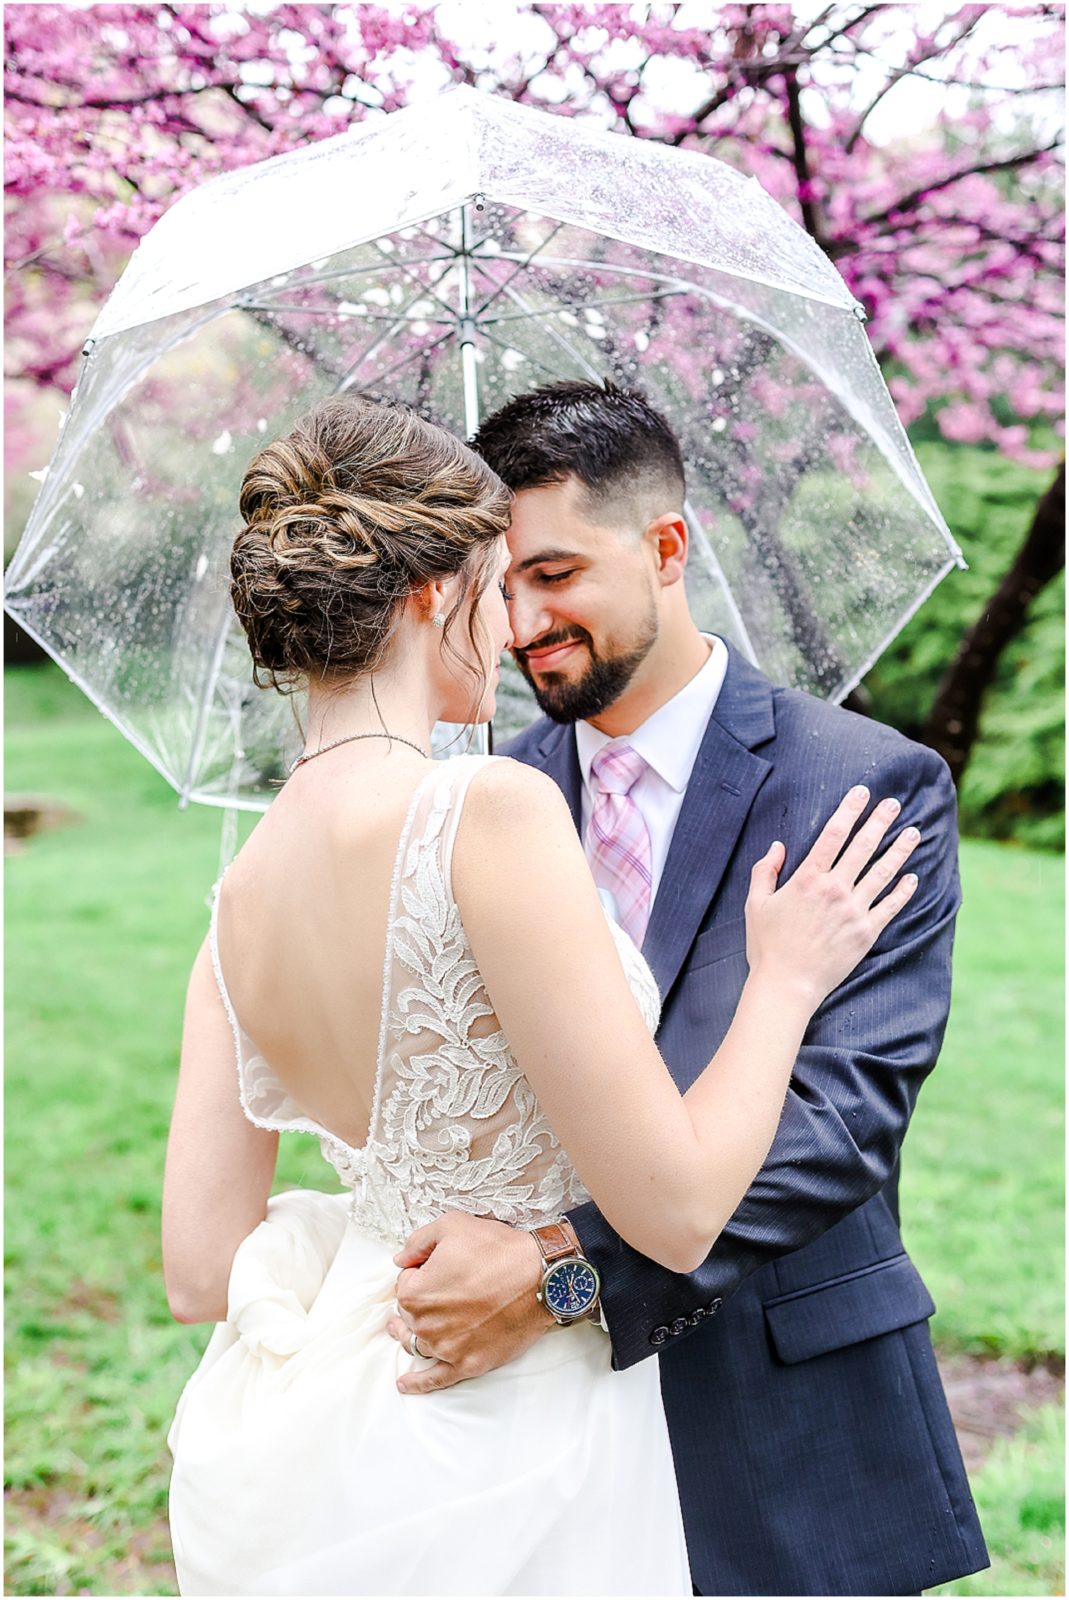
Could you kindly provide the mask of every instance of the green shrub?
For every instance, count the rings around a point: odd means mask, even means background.
[[[969,571],[950,574],[886,652],[865,681],[873,715],[916,738],[923,727],[943,673],[965,631],[975,622],[1021,545],[1039,499],[1052,475],[1015,464],[990,449],[919,441],[916,452],[934,494],[969,563]],[[982,712],[980,733],[960,788],[961,828],[972,835],[1013,839],[1037,848],[1061,848],[1064,843],[1064,573],[1036,597],[1022,630],[1004,651]]]

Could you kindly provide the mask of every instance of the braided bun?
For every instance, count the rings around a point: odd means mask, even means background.
[[[259,684],[265,680],[284,693],[308,678],[350,678],[372,671],[382,662],[406,597],[431,582],[462,573],[467,579],[446,628],[470,592],[481,593],[492,551],[509,520],[509,492],[485,463],[453,435],[398,404],[350,396],[330,398],[298,422],[290,434],[266,447],[251,462],[241,487],[240,510],[244,522],[231,554],[232,600],[249,642]]]

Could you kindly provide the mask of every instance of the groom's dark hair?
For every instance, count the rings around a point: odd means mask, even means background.
[[[482,422],[471,445],[513,492],[551,485],[574,476],[585,486],[587,510],[600,513],[617,504],[643,508],[651,517],[682,508],[685,491],[684,467],[679,443],[667,420],[638,391],[621,389],[610,382],[561,381],[518,395]]]

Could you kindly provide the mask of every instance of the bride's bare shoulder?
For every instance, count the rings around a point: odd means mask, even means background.
[[[509,757],[497,757],[486,762],[471,783],[464,813],[470,831],[537,833],[548,826],[554,831],[562,826],[574,831],[567,805],[557,784],[543,772]]]
[[[454,883],[459,892],[482,884],[498,884],[505,873],[514,884],[518,877],[536,877],[558,858],[570,859],[582,850],[568,806],[556,783],[544,773],[505,756],[488,761],[472,781],[457,832],[454,853]]]
[[[458,826],[453,857],[453,888],[471,937],[498,935],[503,917],[513,936],[516,919],[531,926],[544,916],[546,898],[558,907],[573,900],[587,884],[597,905],[576,827],[560,788],[546,774],[509,758],[495,758],[473,778]]]

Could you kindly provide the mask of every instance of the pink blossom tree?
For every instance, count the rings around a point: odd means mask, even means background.
[[[991,444],[1020,461],[1053,467],[1061,401],[1062,135],[1050,106],[1060,89],[1064,11],[1060,4],[908,6],[886,4],[590,5],[499,1],[493,12],[498,42],[473,38],[462,7],[300,4],[253,10],[225,4],[11,6],[6,11],[8,362],[16,446],[33,392],[67,393],[93,315],[139,237],[180,193],[211,175],[334,133],[455,81],[651,138],[711,153],[756,176],[820,242],[869,313],[869,332],[905,422],[931,419],[947,440]],[[1032,595],[1060,565],[1055,496],[1045,496],[1000,604],[1001,629],[964,649],[937,697],[927,735],[961,772],[983,692],[1002,644],[1019,628]],[[920,88],[939,106],[923,132],[897,131],[893,111]]]

